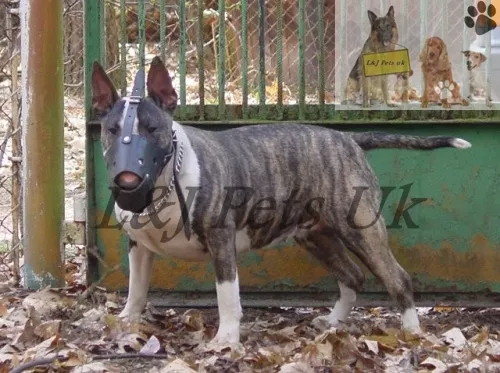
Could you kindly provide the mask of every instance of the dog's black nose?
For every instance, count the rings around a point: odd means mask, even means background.
[[[430,52],[430,57],[433,58],[434,58],[435,55],[434,52]]]
[[[140,184],[141,180],[142,179],[135,174],[130,172],[121,172],[116,179],[116,183],[120,188],[130,190],[134,189]]]

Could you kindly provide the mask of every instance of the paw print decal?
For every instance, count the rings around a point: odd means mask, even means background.
[[[487,8],[484,1],[478,1],[477,8],[474,6],[469,6],[467,9],[469,15],[464,18],[464,21],[467,27],[471,28],[475,27],[475,31],[478,36],[483,35],[496,28],[497,26],[496,22],[492,18],[496,15],[496,10],[495,6],[491,3]]]
[[[435,88],[435,92],[440,95],[441,100],[442,99],[446,99],[447,97],[447,92],[451,92],[455,87],[454,83],[447,80],[443,81],[438,82],[438,84]]]

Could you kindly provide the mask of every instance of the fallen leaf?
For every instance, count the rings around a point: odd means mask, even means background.
[[[376,355],[378,355],[379,351],[378,342],[376,341],[368,340],[364,340],[365,345],[367,346],[368,350]]]
[[[441,335],[445,338],[445,342],[455,348],[463,346],[467,341],[465,337],[459,328],[454,327]]]
[[[284,365],[280,368],[279,373],[313,373],[314,371],[313,367],[303,362],[293,362]]]
[[[432,371],[434,373],[442,373],[446,372],[447,369],[447,365],[441,361],[437,359],[430,357],[426,359],[419,365],[429,368],[433,368]]]
[[[141,334],[135,333],[120,333],[115,340],[116,345],[117,343],[119,353],[125,353],[133,351],[138,353],[143,347],[146,342],[147,338],[146,336]]]
[[[193,309],[189,309],[182,315],[182,319],[183,323],[191,328],[196,331],[200,331],[200,330],[204,329],[203,317],[201,312],[198,310]]]
[[[0,317],[2,317],[6,315],[7,315],[8,311],[7,307],[2,303],[0,303]]]
[[[186,362],[178,358],[173,361],[169,363],[160,370],[160,373],[197,373],[196,371],[189,366]]]
[[[43,339],[47,339],[51,337],[60,332],[61,322],[61,320],[52,320],[54,321],[49,321],[41,324],[35,327],[34,332],[37,336]]]
[[[141,353],[148,354],[155,354],[161,349],[161,345],[160,342],[156,336],[152,335],[144,346],[143,346],[139,352]]]

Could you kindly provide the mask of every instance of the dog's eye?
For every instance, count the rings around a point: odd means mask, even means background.
[[[154,133],[157,129],[157,127],[148,127],[148,133],[151,133],[149,134]]]
[[[114,135],[116,135],[118,131],[118,128],[116,127],[110,127],[108,128],[108,132],[109,132]]]

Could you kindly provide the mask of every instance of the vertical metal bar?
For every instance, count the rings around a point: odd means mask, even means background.
[[[121,52],[120,64],[121,70],[121,95],[124,96],[126,95],[127,87],[127,80],[126,57],[126,41],[127,37],[126,22],[126,0],[120,0],[120,18],[121,38],[120,36]]]
[[[248,54],[248,0],[241,0],[241,20],[242,28],[241,32],[242,46],[242,102],[243,119],[248,119]]]
[[[420,49],[421,51],[426,42],[427,32],[427,0],[420,0]],[[421,81],[422,93],[423,95],[423,90],[425,90],[425,81],[423,75],[422,76]]]
[[[277,0],[277,37],[276,41],[277,45],[277,83],[278,87],[277,96],[277,104],[278,118],[279,120],[283,119],[284,112],[283,111],[283,0]]]
[[[299,20],[299,119],[301,120],[305,119],[305,0],[299,0],[299,10],[298,14]]]
[[[323,118],[325,107],[325,68],[324,45],[324,0],[318,0],[318,50],[318,97],[320,113],[320,117]]]
[[[15,44],[14,46],[15,35],[13,31],[13,15],[10,11],[14,8],[7,8],[6,16],[6,22],[7,34],[9,41],[9,51],[12,56],[10,67],[12,83],[10,92],[11,94],[11,109],[12,117],[11,121],[12,139],[12,158],[18,158],[22,156],[20,133],[16,133],[20,128],[19,107],[18,92],[19,88],[18,77],[18,70],[20,63],[20,56],[15,51]],[[14,284],[18,285],[21,279],[19,258],[21,250],[20,233],[19,231],[22,211],[21,204],[21,187],[20,176],[21,178],[20,162],[16,161],[12,161],[11,169],[12,173],[12,191],[11,200],[12,222],[11,258],[13,265]]]
[[[361,40],[363,44],[366,39],[366,36],[367,32],[366,27],[364,27],[367,23],[368,18],[367,13],[367,11],[366,0],[361,0],[360,5],[360,30]]]
[[[485,95],[485,104],[488,104],[488,99],[491,95],[491,81],[490,77],[491,71],[491,40],[492,32],[489,32],[484,35],[485,39],[485,55],[487,58],[485,62],[485,80],[486,84]],[[486,5],[487,9],[491,3],[491,0],[485,0]]]
[[[265,115],[265,108],[266,94],[265,87],[266,83],[265,76],[265,0],[258,0],[259,10],[259,69],[259,113],[262,120]]]
[[[441,0],[442,9],[441,26],[441,30],[442,30],[441,34],[443,38],[447,37],[448,30],[449,30],[448,26],[449,20],[448,21],[449,16],[448,7],[448,0]]]
[[[166,42],[166,13],[165,0],[160,0],[160,55],[163,62],[164,63],[165,63],[165,59],[166,53],[165,54]]]
[[[186,42],[187,38],[186,25],[186,0],[179,0],[179,6],[180,28],[180,57],[179,62],[180,84],[180,95],[181,113],[181,117],[186,104]]]
[[[219,61],[218,66],[218,90],[219,112],[219,119],[224,119],[225,115],[225,56],[226,58],[225,51],[225,0],[219,0],[218,3],[219,19],[218,24],[219,28],[218,33],[218,57]]]
[[[461,63],[462,68],[461,75],[462,75],[463,89],[462,87],[464,97],[468,97],[470,92],[470,88],[468,82],[468,71],[465,63]],[[464,51],[468,50],[469,46],[469,42],[467,32],[467,27],[463,21],[462,24],[463,29],[462,34],[462,50]],[[470,0],[463,0],[463,14],[467,14],[467,9],[470,4]],[[462,53],[461,55],[462,59],[464,57]]]
[[[93,0],[84,0],[84,80],[85,116],[87,124],[93,119],[92,106],[91,76],[93,61],[99,61],[102,63],[103,57],[102,39],[103,27],[103,11],[102,2],[96,2]],[[94,183],[94,147],[90,125],[85,125],[86,141],[86,149],[85,154],[86,166],[85,170],[86,176],[86,197],[87,201],[86,218],[86,243],[91,247],[96,246],[96,233],[95,229],[96,223],[96,203]],[[98,265],[97,261],[94,257],[89,255],[87,258],[89,271],[86,276],[87,282],[91,283],[93,279],[93,271]]]
[[[22,82],[23,175],[24,229],[23,235],[24,245],[24,286],[31,289],[39,289],[47,286],[59,287],[64,285],[63,244],[64,197],[64,101],[63,18],[64,0],[52,0],[36,1],[22,0],[20,4],[22,40],[21,44]]]
[[[140,68],[144,68],[145,64],[145,5],[144,0],[138,0],[138,30],[139,52],[139,64]]]
[[[347,39],[346,25],[347,21],[347,7],[346,0],[340,0],[340,32],[341,38],[340,53],[336,54],[336,58],[341,58],[341,66],[340,70],[341,84],[340,83],[341,89],[340,96],[343,98],[347,79],[343,78],[347,76],[348,68]]]
[[[198,7],[197,33],[197,48],[199,83],[198,91],[199,101],[199,119],[204,120],[205,101],[204,96],[204,39],[203,20],[204,0],[198,0],[197,9]]]
[[[400,38],[399,44],[403,45],[404,47],[408,48],[407,44],[408,42],[409,32],[408,11],[408,0],[403,0],[402,13],[403,13],[402,34],[402,41]],[[405,80],[404,87],[406,91],[409,87],[409,79]],[[408,103],[402,101],[403,110],[406,110],[408,107]]]

